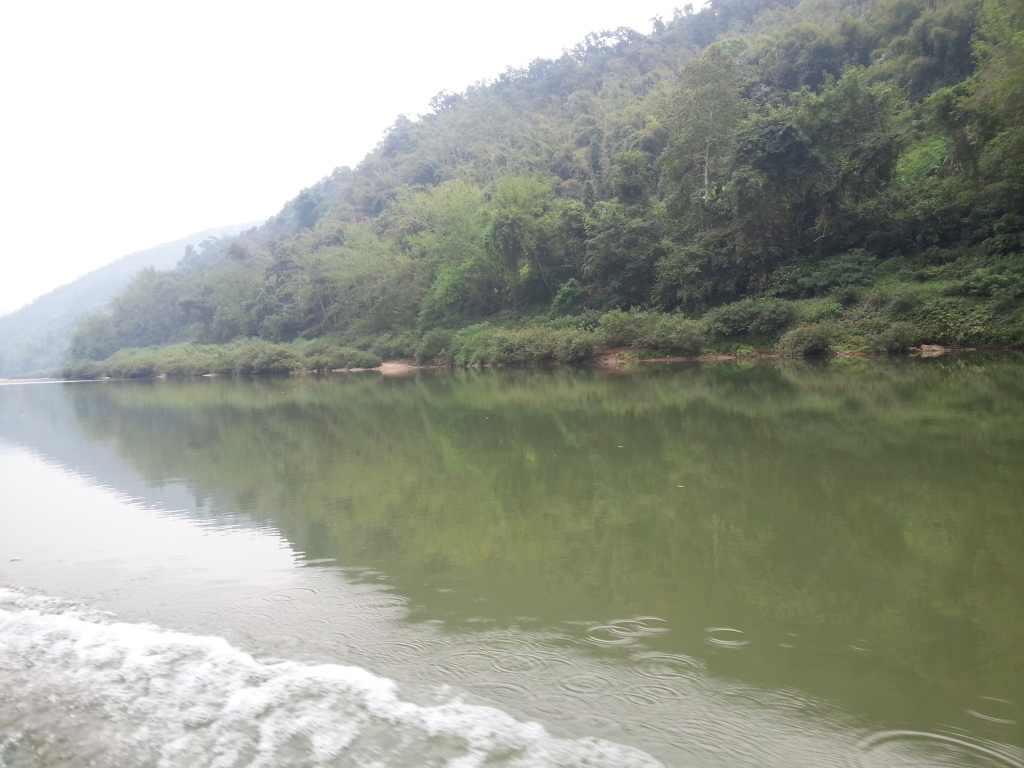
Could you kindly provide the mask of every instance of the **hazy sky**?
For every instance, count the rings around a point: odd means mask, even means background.
[[[275,214],[284,202],[340,165],[356,165],[400,114],[426,113],[429,99],[443,89],[456,90],[538,57],[555,57],[593,31],[627,25],[649,33],[653,16],[672,17],[673,0],[519,0],[515,3],[431,1],[193,0],[11,0],[0,5],[0,79],[3,118],[0,122],[0,215],[4,218],[0,312],[13,310],[33,298],[121,256],[207,228],[262,219]]]

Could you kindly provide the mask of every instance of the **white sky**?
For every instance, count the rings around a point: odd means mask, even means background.
[[[121,256],[209,228],[267,218],[301,190],[342,165],[356,165],[400,114],[426,113],[429,99],[443,89],[456,90],[538,57],[554,58],[592,31],[627,25],[648,33],[655,15],[667,18],[686,0],[519,0],[514,3],[396,0],[392,2],[307,0],[7,0],[0,5],[0,212],[3,222],[0,279],[0,315]]]

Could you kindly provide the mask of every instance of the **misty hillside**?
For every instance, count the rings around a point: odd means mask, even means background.
[[[254,228],[254,223],[206,230],[172,242],[124,256],[67,284],[60,286],[16,311],[0,317],[0,377],[48,373],[61,365],[69,339],[83,316],[97,311],[126,286],[136,274],[145,269],[168,270],[175,268],[186,254],[186,249],[211,248],[218,239],[234,236],[247,229]]]
[[[593,34],[555,60],[540,59],[454,93],[438,93],[428,115],[398,117],[377,147],[354,169],[341,168],[301,193],[263,226],[178,271],[140,275],[103,312],[86,318],[72,340],[73,375],[122,375],[341,367],[397,356],[447,364],[585,361],[601,346],[626,345],[676,353],[775,351],[786,355],[845,350],[899,351],[918,344],[1017,345],[1024,340],[1024,5],[1016,0],[713,0],[706,8],[656,20],[649,34],[623,28]]]

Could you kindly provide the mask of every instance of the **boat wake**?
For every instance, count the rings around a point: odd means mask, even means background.
[[[450,694],[429,707],[401,699],[396,683],[358,667],[256,659],[220,638],[196,636],[146,625],[117,622],[112,617],[58,599],[0,588],[0,768],[104,766],[178,766],[218,768],[312,766],[430,766],[460,768],[511,766],[649,767],[661,764],[639,750],[596,739],[558,739],[537,723],[521,722],[495,708],[465,704]]]

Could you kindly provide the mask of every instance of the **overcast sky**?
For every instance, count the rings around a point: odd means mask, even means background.
[[[443,89],[456,90],[538,57],[555,57],[593,31],[627,25],[649,33],[653,16],[672,17],[673,0],[519,0],[513,4],[455,0],[375,2],[188,0],[12,0],[0,4],[0,80],[3,118],[0,122],[0,214],[4,221],[0,289],[0,313],[18,308],[37,296],[122,256],[208,228],[263,219],[275,214],[283,203],[339,166],[357,164],[400,114],[426,113],[430,98]]]

